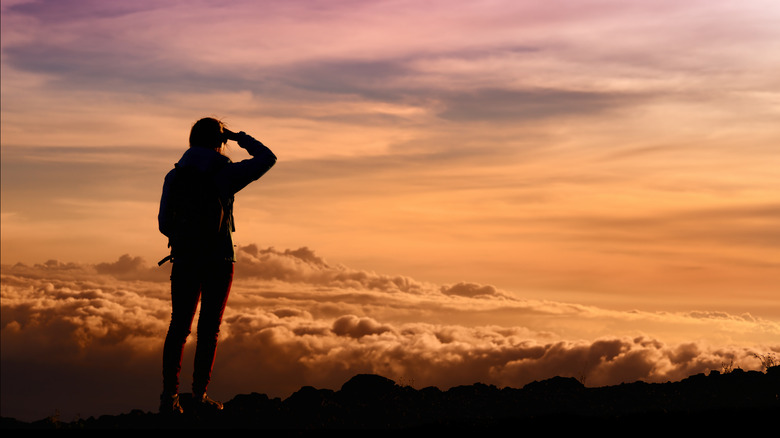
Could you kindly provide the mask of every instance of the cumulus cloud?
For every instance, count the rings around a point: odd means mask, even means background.
[[[432,285],[406,278],[334,266],[308,248],[279,250],[251,245],[239,249],[242,260],[226,312],[212,388],[213,395],[224,398],[254,391],[284,398],[305,384],[335,389],[356,373],[375,373],[418,387],[434,385],[442,388],[478,382],[515,387],[557,375],[575,377],[594,387],[635,380],[656,381],[676,380],[732,362],[746,368],[761,368],[754,355],[780,350],[776,340],[780,332],[777,323],[752,316],[709,311],[670,314],[635,312],[618,312],[566,303],[528,301],[490,285],[465,282],[449,285]],[[167,269],[149,265],[141,259],[126,254],[115,261],[89,265],[54,261],[33,265],[2,266],[2,353],[3,415],[34,419],[55,413],[93,415],[139,408],[152,410],[159,387],[160,354],[170,312]],[[185,389],[191,365],[191,341],[183,370]],[[699,335],[685,339],[670,334],[675,331]],[[745,344],[744,339],[765,341]]]
[[[362,289],[416,293],[422,293],[425,286],[407,277],[381,275],[369,272],[350,269],[343,266],[332,266],[309,249],[305,247],[294,250],[277,251],[273,248],[260,249],[255,245],[241,246],[238,251],[241,262],[236,268],[237,274],[264,280],[277,280],[286,282],[315,284],[343,288]]]
[[[167,280],[169,277],[167,272],[156,267],[149,267],[144,259],[140,257],[133,257],[128,254],[123,254],[116,262],[99,263],[94,266],[97,273],[113,276],[118,279],[137,280],[162,281]]]
[[[338,336],[347,336],[355,338],[359,338],[370,335],[377,335],[388,332],[392,332],[392,328],[385,324],[381,324],[369,317],[359,317],[352,315],[347,315],[337,319],[333,324],[331,331]]]
[[[501,296],[500,292],[494,287],[490,285],[482,285],[471,283],[460,282],[460,283],[450,286],[442,286],[440,290],[443,295],[454,295],[474,298],[477,297],[494,297]]]

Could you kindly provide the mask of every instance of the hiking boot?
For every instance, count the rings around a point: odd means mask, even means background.
[[[195,408],[201,410],[214,411],[223,410],[223,404],[218,401],[214,400],[209,397],[205,393],[199,396],[193,394],[193,404],[197,407]]]
[[[163,393],[160,397],[160,402],[159,413],[167,415],[172,415],[183,414],[183,409],[180,403],[179,394],[169,394]]]

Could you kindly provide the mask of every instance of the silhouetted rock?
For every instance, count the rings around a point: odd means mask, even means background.
[[[305,386],[284,400],[256,393],[239,395],[224,404],[224,411],[170,417],[134,410],[127,414],[94,418],[65,423],[49,418],[29,423],[4,417],[0,423],[3,429],[269,429],[286,430],[363,429],[452,430],[544,427],[547,433],[564,430],[579,431],[595,428],[602,430],[641,425],[643,429],[687,426],[699,432],[734,424],[754,427],[776,421],[780,412],[780,367],[771,367],[766,373],[737,370],[724,374],[713,371],[709,375],[697,374],[678,382],[656,383],[638,382],[588,389],[575,379],[558,377],[530,383],[521,388],[501,388],[480,383],[454,387],[444,391],[434,387],[427,387],[420,390],[398,385],[385,377],[367,374],[356,375],[336,391]],[[186,410],[187,394],[181,397]]]
[[[342,385],[340,392],[344,396],[358,398],[381,398],[394,391],[397,386],[394,381],[381,376],[370,374],[358,374]]]

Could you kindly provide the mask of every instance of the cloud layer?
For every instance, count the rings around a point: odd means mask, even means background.
[[[335,389],[356,373],[376,373],[419,388],[432,385],[444,388],[477,382],[514,387],[558,375],[576,377],[592,387],[639,380],[658,382],[678,379],[733,363],[748,369],[761,369],[755,354],[780,352],[778,323],[754,317],[711,311],[672,313],[619,312],[567,303],[531,301],[489,285],[466,283],[437,285],[330,264],[308,248],[284,251],[250,245],[240,248],[234,288],[226,311],[212,388],[213,395],[226,399],[240,393],[258,392],[285,398],[303,385]],[[104,414],[138,408],[154,410],[159,386],[161,348],[169,317],[167,269],[148,265],[142,259],[125,255],[112,262],[89,265],[51,261],[38,265],[2,265],[2,415],[35,420],[58,412],[64,416]],[[183,371],[184,388],[188,386],[194,341],[189,343]]]

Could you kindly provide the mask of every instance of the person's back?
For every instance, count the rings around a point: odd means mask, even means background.
[[[276,162],[276,156],[267,147],[244,132],[234,133],[226,129],[223,123],[213,118],[204,118],[194,124],[190,134],[190,147],[165,178],[158,217],[159,230],[169,238],[171,255],[162,261],[171,260],[173,264],[171,276],[172,313],[163,353],[163,390],[160,407],[162,413],[182,412],[178,394],[182,354],[199,300],[201,301],[192,394],[196,406],[221,409],[222,405],[206,396],[206,389],[209,384],[221,320],[232,283],[235,254],[232,237],[235,228],[233,214],[234,195],[249,184],[264,175]],[[236,163],[221,153],[228,140],[234,140],[253,157]]]
[[[220,253],[220,243],[228,240],[232,224],[230,212],[232,208],[232,199],[221,196],[214,180],[214,173],[199,170],[193,166],[176,166],[172,172],[170,187],[171,192],[170,215],[161,225],[161,230],[169,239],[169,243],[173,251],[181,257],[205,258]]]

